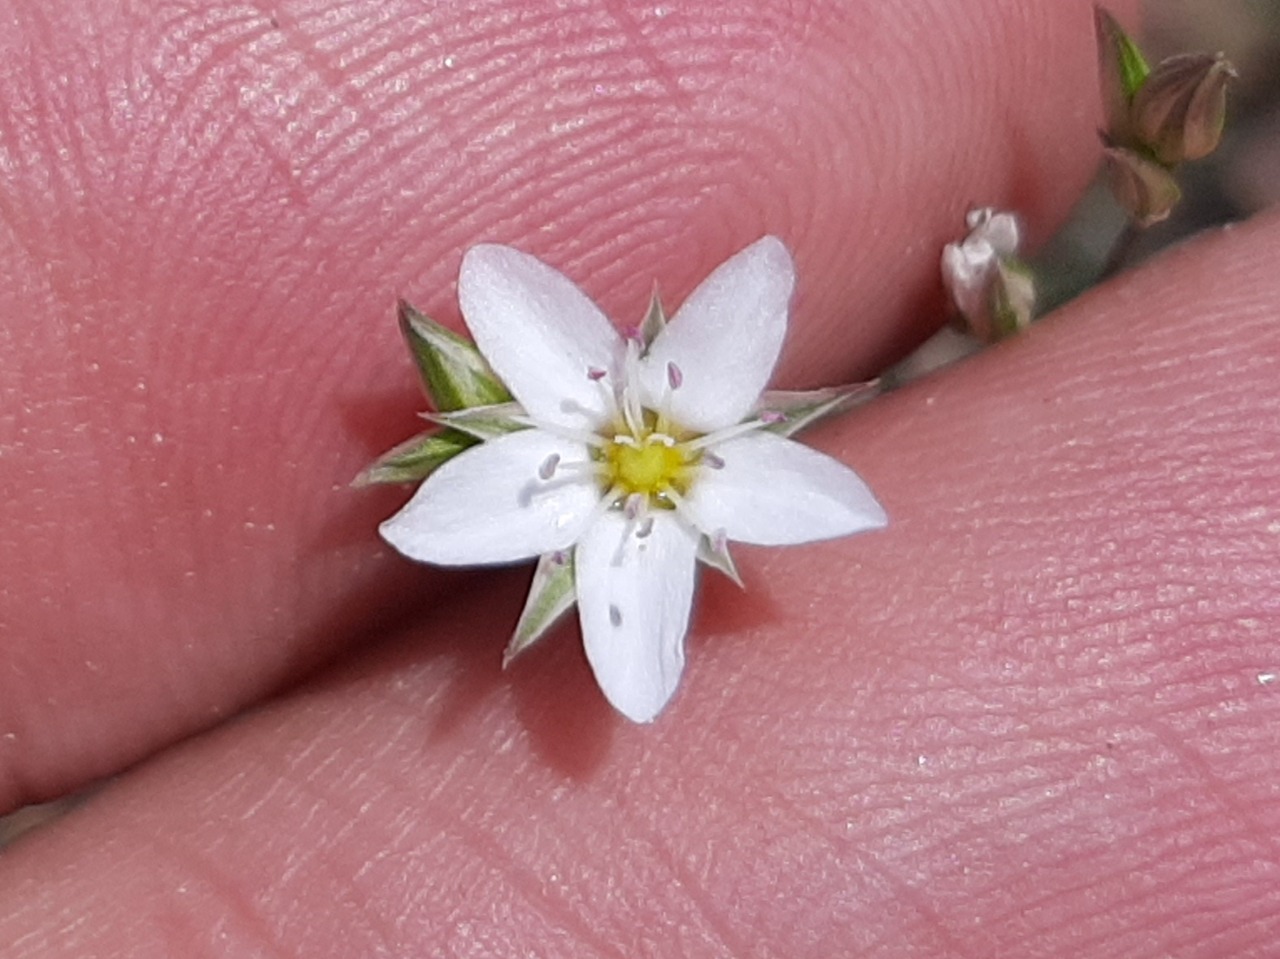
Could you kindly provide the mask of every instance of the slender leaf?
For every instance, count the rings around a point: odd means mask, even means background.
[[[539,559],[525,606],[513,635],[504,653],[503,666],[505,669],[513,659],[548,633],[576,602],[573,556],[570,552],[542,555]]]
[[[504,403],[491,406],[481,406],[445,413],[427,413],[423,415],[432,422],[466,433],[480,440],[486,440],[529,427],[523,419],[524,410],[517,403]]]
[[[511,396],[474,344],[449,330],[401,300],[399,304],[399,319],[402,332],[409,346],[427,394],[437,410],[447,412],[478,406],[490,406],[511,401]]]
[[[380,484],[396,484],[421,482],[442,464],[479,441],[474,438],[456,430],[426,432],[398,445],[380,457],[357,476],[352,485],[358,487]]]
[[[765,391],[757,405],[758,412],[781,414],[782,419],[763,428],[785,437],[789,437],[822,420],[841,413],[870,400],[881,392],[880,380],[873,380],[863,383],[806,391]]]

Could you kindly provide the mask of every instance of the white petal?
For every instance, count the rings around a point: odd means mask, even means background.
[[[501,380],[533,418],[575,428],[590,428],[606,420],[613,409],[609,381],[592,380],[590,370],[601,370],[616,376],[623,349],[623,340],[596,305],[567,277],[528,254],[505,246],[486,244],[470,248],[462,260],[458,289],[460,308],[475,342]]]
[[[714,446],[713,453],[725,463],[721,469],[703,468],[684,500],[688,515],[710,536],[721,530],[729,540],[765,545],[785,545],[831,538],[886,526],[887,515],[865,483],[854,471],[838,461],[798,443],[767,432],[753,432]]]
[[[380,533],[394,548],[412,559],[443,565],[480,565],[512,562],[570,547],[580,535],[602,494],[590,477],[539,479],[538,468],[555,454],[565,463],[584,462],[590,457],[585,446],[536,430],[524,430],[485,442],[454,457],[433,473],[401,511],[380,525]]]
[[[674,693],[684,665],[684,642],[694,591],[696,536],[669,513],[656,513],[650,534],[640,539],[620,511],[609,511],[593,524],[578,544],[575,559],[577,597],[585,651],[599,685],[611,705],[634,722],[652,722]]]
[[[996,265],[996,252],[987,242],[971,238],[962,243],[951,243],[944,247],[941,262],[943,280],[960,312],[968,318],[981,317],[988,312],[987,299]]]
[[[652,345],[641,367],[647,406],[662,408],[664,394],[671,392],[664,406],[678,424],[696,432],[711,432],[740,422],[749,412],[766,385],[778,357],[786,330],[789,301],[794,287],[794,266],[785,245],[776,237],[766,236],[724,262],[693,291]],[[678,389],[668,388],[668,363],[678,366],[682,382]]]

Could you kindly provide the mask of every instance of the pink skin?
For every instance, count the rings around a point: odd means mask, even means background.
[[[15,956],[362,955],[1214,957],[1260,955],[1276,937],[1280,690],[1257,677],[1279,669],[1280,417],[1276,218],[1192,246],[1098,292],[1027,337],[816,433],[817,444],[857,467],[883,496],[894,523],[885,533],[786,551],[739,551],[749,593],[707,576],[683,690],[656,726],[637,729],[612,715],[594,688],[570,627],[502,674],[497,668],[528,571],[440,575],[392,557],[372,531],[404,494],[344,488],[370,455],[413,430],[414,388],[391,318],[396,293],[448,320],[459,251],[480,238],[514,242],[567,269],[624,324],[642,311],[654,276],[673,306],[723,256],[769,229],[795,248],[802,283],[781,382],[809,386],[875,370],[938,321],[936,253],[974,202],[1021,207],[1042,234],[1064,210],[1095,159],[1090,11],[1084,3],[857,4],[791,5],[670,4],[667,16],[619,4],[471,7],[467,17],[398,2],[188,8],[69,4],[63,13],[7,2],[0,140],[7,161],[0,281],[3,523],[0,803],[47,797],[133,763],[292,682],[292,689],[239,720],[141,763],[69,817],[0,859],[0,939]]]

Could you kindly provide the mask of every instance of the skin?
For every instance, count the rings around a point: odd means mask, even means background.
[[[953,956],[1260,956],[1280,929],[1273,895],[1280,856],[1277,652],[1280,444],[1277,217],[1213,235],[1095,291],[1024,337],[813,433],[814,444],[858,468],[893,517],[886,532],[783,551],[739,550],[748,592],[705,576],[682,691],[655,726],[635,728],[608,711],[569,625],[504,673],[497,668],[528,571],[442,572],[406,564],[373,535],[404,492],[345,487],[372,455],[413,433],[419,400],[392,318],[396,294],[457,326],[453,284],[462,249],[482,239],[518,244],[573,275],[621,323],[638,318],[655,277],[672,306],[720,259],[767,231],[794,249],[801,283],[778,384],[805,387],[872,374],[942,321],[936,256],[975,202],[1022,209],[1040,237],[1063,215],[1097,160],[1091,20],[1086,3],[670,5],[668,13],[591,0],[561,10],[501,2],[458,13],[409,2],[38,6],[8,0],[0,46],[1,207],[0,506],[0,808],[52,797],[114,774],[89,802],[0,857],[0,941],[24,956]]]

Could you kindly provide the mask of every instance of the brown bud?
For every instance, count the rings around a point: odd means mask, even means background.
[[[1113,16],[1100,5],[1095,5],[1094,10],[1100,89],[1104,107],[1106,124],[1105,137],[1111,143],[1125,144],[1130,142],[1132,137],[1131,105],[1135,94],[1148,76],[1149,68],[1141,52]]]
[[[1181,196],[1181,192],[1171,172],[1162,165],[1129,150],[1113,147],[1104,150],[1108,177],[1112,192],[1117,202],[1139,226],[1148,227],[1167,218]]]
[[[1227,84],[1238,75],[1222,54],[1188,54],[1171,57],[1158,64],[1134,97],[1132,113],[1136,137],[1160,162],[1170,166],[1186,160],[1195,160],[1210,154],[1220,142],[1225,120]]]

